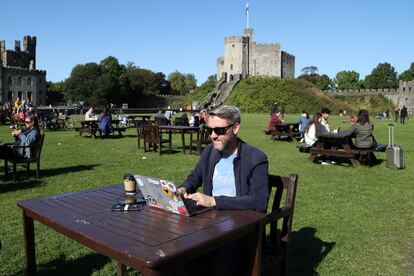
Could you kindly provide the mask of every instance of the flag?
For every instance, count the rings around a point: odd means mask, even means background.
[[[245,10],[246,8],[246,15],[248,15],[249,11],[249,4],[247,1],[246,6]]]

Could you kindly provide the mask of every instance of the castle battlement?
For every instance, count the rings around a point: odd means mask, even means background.
[[[229,37],[225,37],[225,42],[240,42],[242,41],[242,37],[240,36],[227,36]]]

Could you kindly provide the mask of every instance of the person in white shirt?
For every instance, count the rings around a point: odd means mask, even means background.
[[[322,118],[321,125],[324,127],[320,130],[323,132],[331,132],[330,129],[330,127],[328,121],[329,116],[331,111],[327,108],[323,108],[321,111]]]
[[[320,113],[316,113],[313,117],[311,121],[309,122],[305,128],[304,133],[304,139],[305,143],[309,146],[313,146],[317,140],[317,135],[322,131],[320,130],[325,128],[321,125],[322,118],[322,114]]]
[[[88,111],[85,114],[85,121],[97,120],[98,119],[96,115],[94,113],[93,107],[89,107]]]

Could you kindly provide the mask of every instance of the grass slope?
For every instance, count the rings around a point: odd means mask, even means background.
[[[226,101],[226,104],[236,105],[244,112],[269,112],[272,102],[277,101],[279,107],[284,106],[287,112],[292,113],[298,113],[305,110],[312,114],[320,110],[324,107],[328,107],[337,114],[341,108],[347,110],[349,114],[356,114],[359,109],[364,108],[373,113],[382,112],[388,109],[393,111],[393,104],[383,96],[377,96],[373,97],[369,96],[335,97],[319,90],[312,84],[304,80],[296,79],[264,78],[253,77],[243,80],[238,83]],[[183,104],[191,104],[193,100],[200,102],[215,88],[211,83],[207,83],[184,97]]]

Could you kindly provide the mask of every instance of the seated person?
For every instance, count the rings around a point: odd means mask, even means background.
[[[177,190],[183,197],[196,201],[198,205],[220,209],[238,209],[253,210],[266,213],[269,193],[268,188],[268,159],[262,151],[244,142],[237,137],[240,127],[240,112],[238,107],[222,105],[209,112],[207,130],[210,135],[212,143],[205,148],[196,166],[184,182]],[[242,264],[250,263],[246,260],[248,254],[244,251],[246,244],[240,241],[236,241],[214,251],[207,256],[202,257],[185,266],[185,268],[191,269],[191,263],[197,272],[189,275],[245,275],[246,270]],[[203,187],[202,192],[198,192],[198,187]],[[202,269],[206,269],[206,274],[203,273]]]
[[[349,130],[349,132],[356,135],[355,142],[355,147],[363,149],[367,149],[374,148],[376,147],[376,143],[375,139],[373,135],[373,126],[370,122],[369,119],[369,115],[367,110],[360,110],[359,112],[357,121],[353,124]]]
[[[281,112],[280,111],[276,111],[276,113],[272,114],[268,124],[268,131],[271,131],[276,129],[276,125],[280,125],[284,123],[284,121],[279,118],[281,114]]]
[[[159,125],[170,125],[170,121],[165,115],[163,108],[160,108],[158,112],[154,115],[154,119],[157,123]]]
[[[338,128],[331,130],[329,125],[328,120],[331,111],[327,108],[322,108],[321,112],[320,112],[322,115],[322,121],[320,122],[322,127],[321,126],[320,132],[323,133],[338,133],[339,129],[340,128]]]
[[[85,114],[85,121],[97,120],[98,119],[96,115],[94,113],[93,107],[89,107],[88,111]]]
[[[304,130],[304,142],[309,146],[313,146],[317,140],[317,136],[320,132],[322,127],[321,124],[322,118],[322,114],[320,113],[316,113],[313,117],[312,119],[307,125]]]
[[[33,116],[27,116],[25,119],[25,130],[12,129],[11,133],[15,140],[14,145],[23,146],[32,146],[39,139],[40,135],[39,128],[37,122],[37,118]],[[13,159],[13,151],[12,146],[6,145],[0,145],[0,159]],[[23,148],[19,148],[17,152],[18,157],[25,158],[34,158],[33,153],[30,147]]]
[[[104,135],[108,135],[108,134],[112,133],[112,118],[108,108],[105,107],[102,112],[99,116],[99,126],[98,130]]]
[[[302,115],[298,118],[299,128],[299,132],[303,134],[304,132],[304,130],[307,125],[309,121],[309,115],[306,111],[302,111]]]

